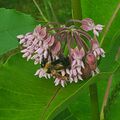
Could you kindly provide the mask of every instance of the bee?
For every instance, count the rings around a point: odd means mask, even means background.
[[[65,57],[64,55],[59,55],[59,58],[57,60],[53,60],[53,58],[51,58],[51,61],[48,61],[47,57],[45,60],[44,56],[42,60],[41,66],[46,72],[56,77],[59,77],[63,79],[67,79],[67,76],[62,76],[60,71],[66,69],[66,68],[70,68],[70,62],[69,57]]]

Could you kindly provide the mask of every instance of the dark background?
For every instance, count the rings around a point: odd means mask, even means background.
[[[64,22],[70,19],[71,19],[71,1],[69,0],[36,0],[36,1],[40,7],[40,8],[49,21],[55,21]],[[29,14],[36,18],[38,20],[42,20],[42,18],[40,14],[33,1],[34,0],[0,0],[0,7],[3,8],[15,9],[22,12]]]

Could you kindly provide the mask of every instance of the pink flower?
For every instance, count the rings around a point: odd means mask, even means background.
[[[93,31],[94,35],[99,36],[99,32],[101,32],[103,28],[103,25],[97,24],[99,25],[95,25],[93,29]]]
[[[100,58],[98,57],[100,56],[105,57],[105,53],[103,49],[99,47],[99,45],[98,41],[94,40],[91,40],[91,44],[93,52],[93,53],[95,56],[96,57]]]
[[[74,82],[72,81],[77,82],[78,82],[79,78],[81,80],[83,80],[81,76],[82,75],[81,68],[84,68],[84,64],[82,60],[83,56],[84,58],[85,53],[83,48],[80,49],[80,50],[76,47],[75,49],[71,49],[71,60],[72,58],[71,68],[68,73],[69,75],[70,82]]]
[[[34,30],[34,32],[28,33],[25,35],[18,35],[17,38],[20,39],[20,44],[21,44],[23,48],[24,49],[20,51],[23,53],[23,57],[25,57],[28,59],[26,60],[32,59],[36,62],[33,62],[36,64],[41,63],[43,57],[46,58],[50,59],[48,51],[49,51],[50,48],[51,50],[51,51],[53,55],[53,56],[57,55],[57,54],[60,50],[61,47],[60,42],[56,41],[55,40],[54,36],[48,35],[46,31],[46,28],[45,27],[37,26]]]
[[[40,69],[36,71],[35,75],[38,75],[40,79],[41,78],[43,77],[48,78],[46,77],[50,78],[52,76],[50,74],[46,73],[46,71],[44,69],[40,68]]]
[[[64,79],[60,78],[56,78],[54,82],[56,87],[58,85],[60,84],[62,87],[65,87],[66,81]]]
[[[91,71],[91,73],[93,77],[100,72],[98,68],[98,66],[96,69]]]
[[[42,40],[44,37],[45,39],[46,34],[47,35],[46,31],[46,27],[41,27],[39,24],[34,30],[33,34],[39,39]]]
[[[94,35],[99,36],[99,32],[102,31],[103,27],[104,26],[99,24],[95,25],[93,20],[89,18],[85,18],[87,19],[83,19],[81,22],[82,25],[81,26],[82,29],[86,31],[90,31],[93,30]]]
[[[83,80],[81,76],[82,74],[81,69],[82,68],[78,66],[74,68],[73,67],[70,69],[69,78],[71,84],[73,81],[76,83],[79,81],[77,80]]]
[[[92,53],[88,53],[86,56],[86,61],[89,65],[93,65],[96,64],[96,59],[95,55],[91,52]]]
[[[86,61],[89,66],[90,67],[92,76],[95,76],[96,72],[98,75],[99,71],[99,70],[97,66],[97,62],[96,58],[92,52],[90,53],[88,53],[86,57]]]
[[[55,40],[54,36],[49,36],[48,38],[43,41],[43,47],[47,47],[46,46],[50,47],[54,44]]]
[[[85,54],[84,49],[82,48],[79,50],[77,46],[75,49],[71,49],[71,54],[73,59],[78,60],[83,58]]]
[[[56,41],[51,48],[51,53],[56,56],[59,52],[61,48],[61,45],[59,41]]]
[[[95,26],[93,20],[89,18],[85,18],[87,19],[84,19],[81,21],[82,25],[81,26],[83,30],[88,31],[93,30],[94,26]]]
[[[16,37],[20,39],[20,44],[22,44],[23,48],[24,49],[20,51],[23,53],[23,57],[26,57],[28,61],[30,59],[31,59],[33,53],[34,53],[38,46],[35,44],[34,45],[35,40],[36,40],[32,34],[33,33],[28,33],[25,35],[20,35]]]
[[[84,68],[84,65],[82,59],[84,57],[85,53],[83,48],[80,49],[80,50],[76,47],[75,49],[71,49],[71,53],[72,61],[72,66],[75,66],[77,63],[77,66],[80,66]]]

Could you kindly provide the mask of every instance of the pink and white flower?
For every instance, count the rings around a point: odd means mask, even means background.
[[[28,33],[25,35],[18,35],[17,38],[20,39],[20,44],[21,44],[23,48],[24,49],[20,51],[23,53],[23,57],[25,57],[28,59],[26,60],[32,59],[36,62],[33,63],[37,64],[39,63],[41,64],[42,59],[43,55],[45,59],[46,58],[50,59],[48,51],[50,48],[53,54],[54,57],[54,53],[56,56],[57,54],[60,50],[61,46],[59,41],[58,43],[57,40],[55,43],[55,39],[54,36],[48,35],[46,31],[46,28],[45,27],[41,27],[40,25],[36,27],[33,33],[31,32],[32,33]]]
[[[58,85],[60,84],[63,88],[64,86],[65,88],[66,82],[64,79],[60,78],[56,78],[54,82],[56,87]]]
[[[99,32],[101,32],[103,28],[103,27],[104,26],[99,24],[95,25],[93,20],[89,18],[85,18],[87,19],[83,19],[81,22],[82,25],[81,26],[82,29],[86,31],[90,31],[93,30],[94,35],[99,36]]]
[[[99,45],[98,41],[94,40],[91,40],[91,44],[93,53],[95,56],[96,57],[98,57],[98,60],[100,56],[105,57],[105,53],[103,49],[99,47]]]
[[[81,80],[83,80],[81,76],[82,74],[81,69],[84,68],[84,64],[82,60],[83,56],[84,58],[85,53],[83,48],[80,49],[80,50],[76,47],[75,49],[71,49],[71,61],[72,59],[71,68],[69,72],[68,71],[70,82],[74,82],[72,81],[77,82],[78,82],[79,78]]]
[[[86,56],[86,62],[89,66],[90,67],[92,76],[94,76],[94,75],[99,73],[99,70],[97,66],[97,61],[95,55],[91,52],[92,53],[88,53]]]
[[[40,76],[38,77],[40,78],[45,77],[46,78],[50,78],[52,76],[50,74],[46,73],[46,71],[42,68],[41,68],[37,70],[35,74],[36,75]]]

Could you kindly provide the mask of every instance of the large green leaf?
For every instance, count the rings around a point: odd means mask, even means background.
[[[21,53],[17,55],[12,57],[6,64],[1,67],[0,71],[0,107],[1,105],[0,111],[0,115],[1,119],[4,118],[6,119],[17,120],[21,119],[21,117],[26,120],[28,116],[28,119],[33,119],[37,120],[42,119],[43,116],[46,120],[50,117],[52,119],[54,115],[55,117],[56,112],[60,112],[62,106],[63,109],[68,104],[69,101],[74,101],[72,100],[79,96],[82,91],[83,88],[88,86],[91,82],[95,81],[98,79],[102,79],[102,78],[106,79],[112,71],[106,72],[107,73],[102,73],[92,78],[88,81],[87,82],[85,81],[81,83],[68,85],[66,88],[55,87],[53,81],[54,80],[39,79],[37,78],[33,75],[38,67],[33,65],[33,62],[25,62],[27,61],[21,58]]]
[[[17,39],[16,41],[16,36],[19,34],[25,33],[29,31],[33,31],[32,30],[35,26],[37,23],[31,16],[21,13],[17,12],[14,10],[9,10],[2,8],[0,10],[0,55],[2,55],[2,54],[7,52],[8,51],[17,47],[18,43]]]
[[[119,112],[120,106],[120,68],[119,68],[116,73],[113,77],[113,80],[116,81],[115,87],[113,88],[109,98],[108,101],[107,106],[105,108],[105,116],[106,120],[113,120],[114,117],[114,120],[119,120],[120,118]]]

